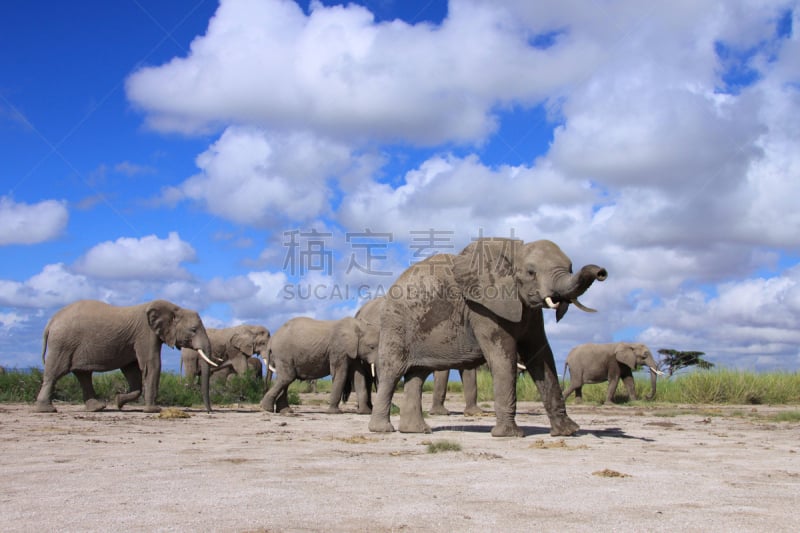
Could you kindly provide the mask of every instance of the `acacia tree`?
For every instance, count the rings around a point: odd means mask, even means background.
[[[708,369],[713,368],[714,364],[702,358],[706,353],[698,351],[682,351],[671,349],[659,349],[658,352],[662,357],[658,364],[659,368],[664,370],[670,377],[676,372],[682,369],[692,366],[697,366],[703,369]]]

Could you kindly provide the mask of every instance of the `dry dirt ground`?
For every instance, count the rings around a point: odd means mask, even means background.
[[[60,405],[58,414],[34,414],[28,404],[0,404],[0,527],[4,531],[211,531],[234,532],[289,531],[364,532],[461,531],[800,531],[800,423],[771,421],[770,415],[784,408],[761,406],[713,408],[568,406],[570,414],[582,427],[577,437],[551,438],[541,403],[520,403],[517,421],[527,435],[523,438],[492,438],[493,417],[463,417],[459,397],[447,398],[452,415],[427,417],[433,434],[370,434],[367,419],[347,404],[343,415],[324,414],[324,395],[305,395],[294,416],[269,415],[250,405],[221,407],[211,414],[189,408],[189,418],[162,418],[135,410],[85,413],[80,405]],[[428,443],[457,442],[462,450],[429,454]]]

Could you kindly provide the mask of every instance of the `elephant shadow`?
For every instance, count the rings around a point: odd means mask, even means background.
[[[585,429],[580,429],[577,435],[586,434],[592,435],[598,438],[634,439],[646,442],[654,442],[654,439],[651,438],[634,436],[626,433],[622,428],[616,427],[609,427],[611,428],[584,430]]]
[[[493,425],[446,425],[444,426],[432,427],[432,433],[447,431],[477,433],[491,433]],[[550,429],[546,427],[530,426],[519,426],[523,431],[525,437],[536,435],[549,435]]]

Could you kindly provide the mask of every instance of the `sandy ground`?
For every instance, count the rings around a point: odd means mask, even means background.
[[[800,531],[800,423],[771,421],[770,415],[784,408],[761,406],[714,408],[569,406],[570,415],[582,426],[577,437],[550,438],[548,422],[540,404],[521,403],[517,420],[526,438],[492,438],[493,417],[463,417],[459,397],[447,398],[452,415],[428,417],[433,434],[374,434],[367,431],[368,417],[354,414],[351,404],[341,416],[323,413],[324,395],[303,395],[303,403],[292,416],[270,415],[250,405],[222,407],[211,414],[190,409],[188,418],[162,418],[135,410],[85,413],[80,405],[60,405],[58,414],[34,414],[28,405],[0,403],[0,523],[3,531],[360,531],[379,532],[390,531]],[[429,454],[427,443],[457,442],[462,450]]]

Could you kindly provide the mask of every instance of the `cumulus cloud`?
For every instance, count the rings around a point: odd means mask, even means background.
[[[165,190],[162,195],[164,201],[173,202],[188,199],[201,202],[211,213],[240,224],[263,226],[281,220],[309,220],[328,212],[330,196],[334,193],[326,181],[331,177],[344,175],[351,164],[350,151],[340,144],[307,134],[276,135],[252,127],[229,127],[219,139],[196,159],[200,172],[177,186]]]
[[[492,111],[497,104],[514,101],[534,103],[559,87],[585,73],[595,61],[596,50],[577,43],[545,49],[530,45],[530,31],[519,23],[513,11],[470,1],[452,1],[447,18],[439,28],[426,24],[410,25],[398,20],[377,25],[368,9],[354,4],[326,7],[314,1],[307,16],[296,3],[279,0],[223,1],[204,35],[193,40],[188,57],[176,58],[162,66],[141,68],[129,77],[125,86],[130,100],[147,112],[149,125],[160,130],[196,131],[221,123],[261,124],[273,128],[312,129],[328,136],[362,139],[402,139],[429,145],[449,141],[471,142],[483,139],[497,127]]]
[[[0,201],[0,245],[23,244],[35,244],[51,240],[62,234],[68,222],[69,216],[65,201],[47,200],[33,204],[18,202],[7,196],[1,196]]]
[[[75,263],[74,268],[79,273],[96,278],[125,280],[144,279],[174,280],[188,277],[188,273],[180,263],[196,260],[195,251],[191,245],[181,239],[177,233],[171,231],[166,239],[161,239],[154,235],[144,237],[139,239],[122,237],[113,242],[107,241],[93,247]]]

